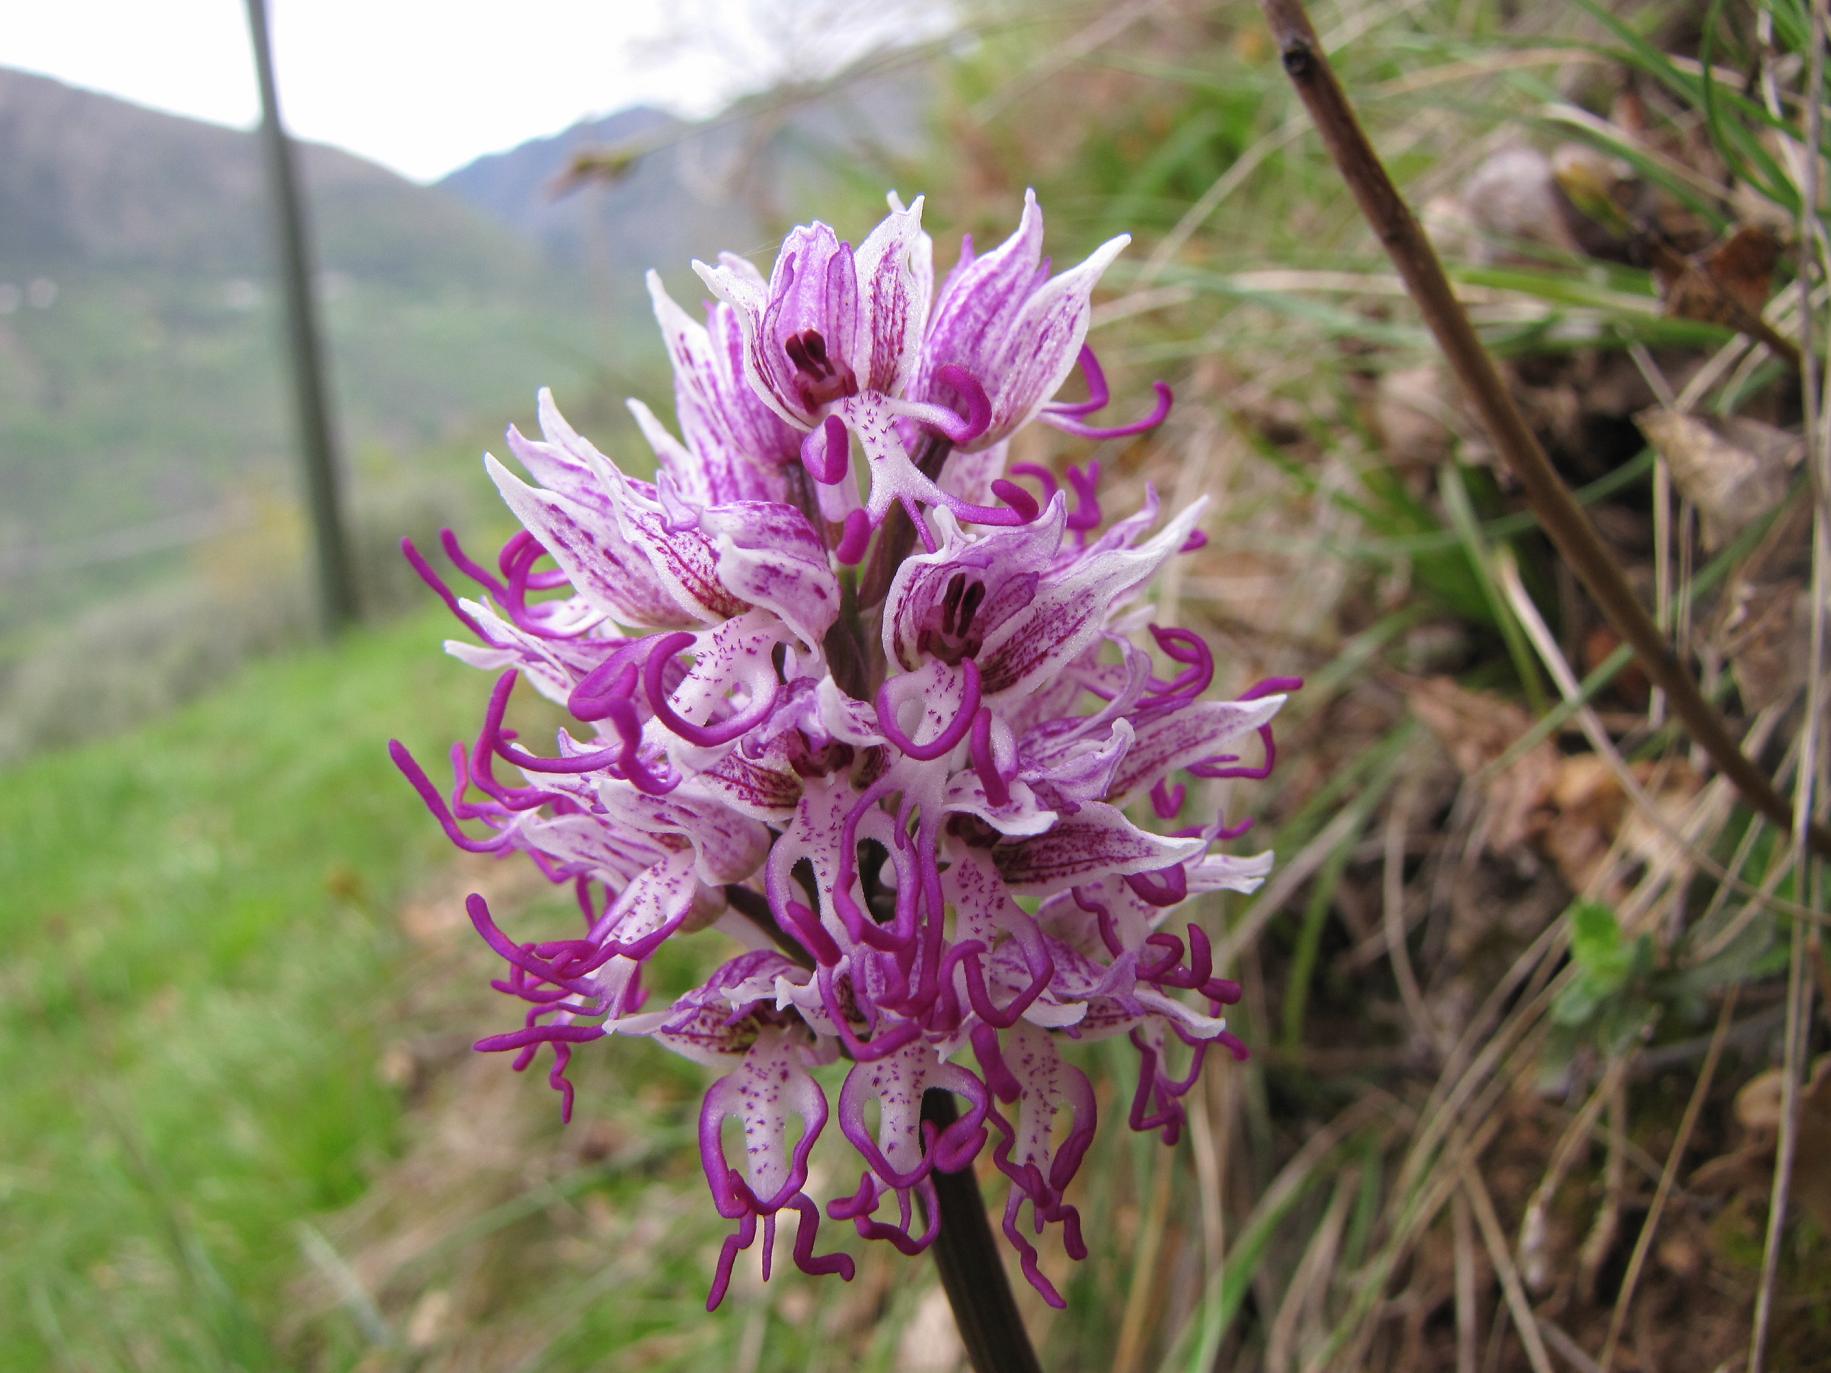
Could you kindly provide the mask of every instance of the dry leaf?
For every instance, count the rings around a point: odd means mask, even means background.
[[[1628,764],[1628,772],[1648,800],[1651,815],[1642,810],[1627,793],[1610,761],[1593,753],[1561,758],[1548,793],[1549,811],[1540,839],[1543,847],[1573,891],[1590,891],[1609,904],[1619,904],[1629,892],[1622,880],[1600,888],[1596,884],[1611,853],[1626,861],[1630,878],[1636,865],[1650,871],[1689,865],[1690,860],[1673,838],[1702,785],[1702,778],[1683,761],[1639,761]]]
[[[1542,829],[1542,844],[1573,891],[1584,891],[1605,860],[1614,843],[1630,801],[1606,760],[1594,754],[1580,754],[1560,759],[1547,795],[1553,814]]]
[[[1533,724],[1533,718],[1522,708],[1493,694],[1465,689],[1447,677],[1418,681],[1410,691],[1409,704],[1415,716],[1437,737],[1462,775],[1473,781],[1504,754]],[[1482,828],[1483,843],[1492,851],[1503,852],[1523,843],[1541,827],[1542,819],[1537,813],[1545,801],[1558,768],[1559,755],[1554,745],[1542,741],[1502,772],[1483,782],[1488,809]]]
[[[1667,832],[1678,828],[1703,783],[1695,771],[1680,761],[1630,763],[1628,771],[1648,798],[1653,815],[1642,815],[1624,789],[1610,762],[1594,754],[1562,755],[1551,742],[1541,742],[1497,775],[1486,772],[1533,725],[1532,717],[1520,707],[1493,694],[1465,689],[1446,677],[1414,683],[1408,699],[1413,713],[1440,740],[1458,770],[1469,780],[1480,779],[1487,806],[1477,838],[1487,850],[1502,854],[1534,840],[1573,891],[1592,890],[1611,853],[1649,870],[1686,862]],[[1596,893],[1601,900],[1619,900],[1626,892],[1609,888]]]
[[[1657,255],[1653,270],[1665,313],[1674,317],[1701,320],[1742,328],[1748,319],[1760,317],[1771,295],[1773,274],[1782,250],[1778,239],[1765,228],[1745,224],[1722,242],[1701,253],[1684,256],[1670,253]]]
[[[1810,574],[1811,504],[1799,501],[1783,514],[1735,573],[1707,630],[1707,644],[1732,668],[1743,705],[1753,712],[1790,698],[1805,682],[1809,655],[1811,602],[1805,588]]]
[[[1790,698],[1805,682],[1810,637],[1810,601],[1802,581],[1771,583],[1741,581],[1728,602],[1719,646],[1734,672],[1739,694],[1748,711],[1758,712]]]
[[[1704,547],[1712,552],[1777,507],[1791,490],[1792,473],[1804,456],[1804,440],[1776,427],[1745,418],[1697,417],[1657,406],[1634,416],[1638,427],[1668,465],[1680,492],[1701,512]]]
[[[1699,1166],[1690,1179],[1693,1189],[1706,1192],[1744,1191],[1756,1200],[1764,1200],[1769,1188],[1782,1115],[1783,1097],[1783,1070],[1775,1066],[1752,1078],[1736,1095],[1735,1115],[1747,1138],[1739,1148]],[[1798,1096],[1798,1136],[1792,1184],[1792,1196],[1822,1231],[1831,1232],[1831,1054],[1818,1058]]]

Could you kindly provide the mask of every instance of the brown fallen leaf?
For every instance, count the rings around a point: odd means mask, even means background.
[[[1628,772],[1648,798],[1652,814],[1645,814],[1628,795],[1609,760],[1592,753],[1565,756],[1549,741],[1538,744],[1497,774],[1488,771],[1532,725],[1534,719],[1521,707],[1496,695],[1464,688],[1446,677],[1415,681],[1407,697],[1413,714],[1436,736],[1463,777],[1479,783],[1487,805],[1477,836],[1482,848],[1504,854],[1529,842],[1551,860],[1571,891],[1589,891],[1612,853],[1629,860],[1629,876],[1636,860],[1647,867],[1685,862],[1672,839],[1702,785],[1702,778],[1683,761],[1641,761],[1628,764]],[[1610,888],[1596,894],[1605,901],[1619,901],[1627,891]]]
[[[1704,547],[1712,552],[1780,505],[1791,488],[1792,475],[1804,456],[1804,440],[1772,425],[1740,417],[1700,417],[1656,406],[1634,416],[1637,426],[1668,465],[1679,491],[1698,508],[1702,521]]]
[[[1755,712],[1791,698],[1806,681],[1810,639],[1810,599],[1806,589],[1810,574],[1811,503],[1798,502],[1785,512],[1735,571],[1705,632],[1705,645],[1732,669],[1744,707]]]
[[[1803,582],[1742,582],[1735,588],[1727,609],[1719,645],[1734,672],[1739,694],[1746,709],[1757,712],[1791,697],[1805,683],[1810,631],[1810,601]]]
[[[1491,693],[1470,690],[1443,676],[1414,683],[1407,699],[1413,714],[1436,736],[1459,771],[1471,781],[1481,776],[1533,725],[1533,717],[1517,705]],[[1542,741],[1503,771],[1483,781],[1483,793],[1489,806],[1480,837],[1490,851],[1504,852],[1525,842],[1542,828],[1544,818],[1540,814],[1559,766],[1559,755],[1554,745]]]
[[[1683,256],[1673,252],[1655,253],[1653,270],[1665,313],[1675,317],[1708,321],[1742,329],[1747,317],[1760,317],[1771,295],[1773,274],[1781,253],[1781,242],[1769,231],[1761,226],[1745,225],[1735,230],[1728,238],[1702,252]]]
[[[1685,254],[1667,234],[1648,232],[1640,244],[1651,264],[1664,312],[1670,316],[1707,321],[1730,327],[1760,342],[1792,367],[1800,364],[1799,346],[1769,325],[1762,314],[1772,290],[1773,269],[1780,259],[1780,241],[1766,228],[1745,224],[1725,241],[1701,252]]]
[[[1757,1201],[1767,1197],[1782,1116],[1783,1096],[1783,1070],[1775,1066],[1754,1077],[1737,1094],[1734,1113],[1746,1137],[1739,1147],[1700,1166],[1690,1177],[1692,1189],[1708,1193],[1745,1192]],[[1791,1195],[1822,1231],[1831,1232],[1831,1054],[1818,1058],[1799,1093],[1798,1134]]]
[[[1702,785],[1702,778],[1683,761],[1638,761],[1628,764],[1628,773],[1649,800],[1651,815],[1632,801],[1610,761],[1592,753],[1561,757],[1549,789],[1540,844],[1573,891],[1592,891],[1606,903],[1617,904],[1626,898],[1635,863],[1651,868],[1684,865],[1690,862],[1670,835],[1679,830],[1685,814]],[[1597,891],[1596,884],[1612,852],[1629,861],[1628,876]]]
[[[1593,753],[1560,758],[1547,795],[1550,812],[1540,833],[1545,849],[1572,889],[1582,891],[1608,855],[1630,802],[1607,762]]]

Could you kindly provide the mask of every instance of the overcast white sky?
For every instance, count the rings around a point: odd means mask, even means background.
[[[584,117],[646,102],[689,116],[711,113],[736,94],[765,85],[792,63],[809,75],[832,69],[887,35],[912,37],[911,9],[927,34],[945,27],[946,4],[873,0],[269,0],[282,114],[292,134],[352,150],[418,180],[432,180],[479,155],[562,129]],[[246,128],[260,117],[243,0],[0,0],[0,65],[19,67],[167,111]]]

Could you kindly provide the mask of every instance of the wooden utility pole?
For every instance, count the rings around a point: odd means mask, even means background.
[[[313,529],[320,616],[325,634],[336,635],[357,617],[357,597],[340,507],[335,447],[324,375],[307,228],[290,145],[282,124],[273,67],[265,0],[246,0],[249,27],[262,101],[262,138],[269,193],[278,244],[280,276],[284,285],[289,351],[306,498]]]

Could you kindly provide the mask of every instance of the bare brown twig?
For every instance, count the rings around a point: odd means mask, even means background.
[[[1719,713],[1703,695],[1625,579],[1591,522],[1557,473],[1520,412],[1457,299],[1424,232],[1392,182],[1334,74],[1300,0],[1260,0],[1283,64],[1340,172],[1414,298],[1426,322],[1548,535],[1656,684],[1665,690],[1674,714],[1754,809],[1782,827],[1793,827],[1793,808],[1771,781],[1742,751]],[[1804,826],[1804,841],[1817,853],[1831,857],[1831,828],[1814,823]]]

